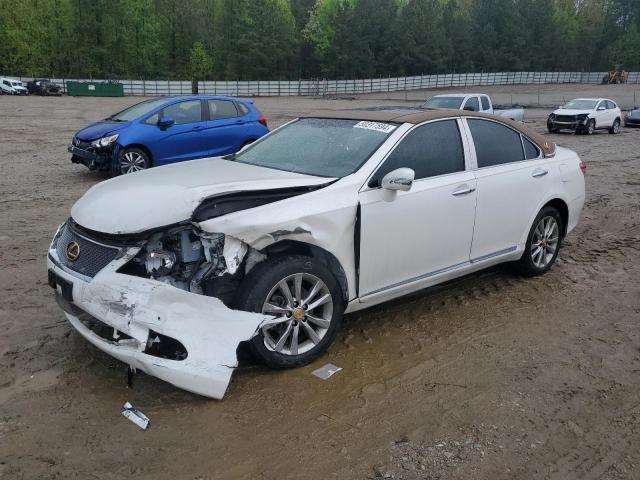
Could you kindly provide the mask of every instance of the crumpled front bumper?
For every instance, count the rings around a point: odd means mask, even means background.
[[[50,248],[47,263],[50,274],[50,281],[66,299],[61,301],[66,317],[77,331],[93,345],[134,368],[161,379],[183,389],[206,396],[219,399],[223,397],[238,362],[236,352],[239,343],[253,338],[261,324],[274,318],[266,315],[228,309],[219,299],[191,293],[154,280],[118,273],[119,269],[138,253],[139,247],[124,248],[122,254],[103,269],[92,279],[82,278],[61,264],[54,249]],[[153,340],[154,332],[178,341],[185,347],[187,354],[182,361],[151,355],[148,348]],[[107,339],[93,331],[82,319],[84,314],[114,329],[113,340]]]
[[[71,155],[71,162],[83,164],[91,170],[100,170],[102,171],[109,170],[117,157],[119,149],[118,145],[110,148],[96,149],[86,149],[80,148],[70,143],[67,148],[68,151]]]

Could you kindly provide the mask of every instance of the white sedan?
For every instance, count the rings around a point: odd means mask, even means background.
[[[620,132],[622,114],[620,109],[614,101],[603,98],[580,98],[572,100],[549,115],[547,122],[547,128],[550,133],[555,133],[564,129],[570,130],[576,133],[593,134],[598,129],[603,129],[612,134],[616,134]]]
[[[237,363],[236,348],[246,340],[257,358],[274,368],[301,366],[317,358],[334,340],[344,313],[357,311],[502,262],[512,262],[525,275],[543,274],[555,263],[563,238],[577,225],[585,197],[583,165],[574,151],[556,147],[544,137],[506,119],[471,112],[445,110],[425,112],[329,111],[291,121],[234,155],[175,164],[108,180],[91,188],[72,208],[70,219],[57,230],[48,253],[49,280],[69,321],[89,342],[133,367],[190,391],[216,398],[223,396]]]

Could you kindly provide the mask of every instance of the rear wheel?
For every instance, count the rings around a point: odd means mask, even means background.
[[[338,330],[344,308],[341,289],[336,279],[325,263],[315,258],[298,255],[281,255],[272,257],[257,265],[244,280],[239,289],[240,294],[234,303],[237,309],[275,315],[274,319],[264,324],[258,333],[250,342],[250,349],[256,358],[272,368],[290,368],[304,365],[312,361],[322,354],[332,342]]]
[[[118,173],[123,174],[133,173],[150,167],[151,163],[147,153],[145,151],[138,148],[126,148],[121,151],[119,155],[119,169]]]
[[[618,134],[620,131],[620,119],[616,119],[613,124],[609,131],[610,134]]]
[[[526,276],[534,276],[542,274],[549,270],[555,262],[560,248],[560,243],[562,236],[562,221],[561,216],[557,209],[551,206],[546,206],[539,213],[534,221],[528,236],[524,252],[520,260],[516,263],[516,267],[520,273]]]

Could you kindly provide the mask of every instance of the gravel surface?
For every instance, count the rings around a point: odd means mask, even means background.
[[[587,201],[580,225],[564,242],[557,265],[545,276],[523,280],[506,267],[495,268],[349,316],[330,351],[315,363],[297,370],[271,371],[244,359],[223,401],[213,401],[189,394],[151,377],[136,375],[133,390],[126,387],[125,366],[87,344],[65,321],[46,282],[46,249],[56,226],[67,218],[71,206],[90,186],[106,178],[71,163],[65,148],[75,130],[141,99],[137,98],[13,98],[0,96],[0,293],[0,478],[5,479],[163,479],[273,478],[517,479],[634,479],[640,467],[640,262],[640,130],[623,129],[621,135],[551,135],[551,139],[578,152],[587,165]],[[255,100],[274,126],[311,109],[398,104],[403,94],[368,96],[353,100],[292,98]],[[544,86],[548,95],[568,98],[595,94],[631,102],[635,86]],[[123,402],[129,401],[151,419],[150,429],[144,432],[121,416]],[[511,95],[535,95],[534,87],[483,88],[503,100]],[[344,369],[325,382],[310,374],[328,361]],[[527,122],[542,132],[548,109],[528,109]],[[409,92],[407,99],[423,100],[429,92]]]

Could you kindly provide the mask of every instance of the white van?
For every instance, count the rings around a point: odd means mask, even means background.
[[[28,91],[21,81],[9,78],[4,77],[0,77],[0,89],[2,94],[17,95],[28,95]]]

